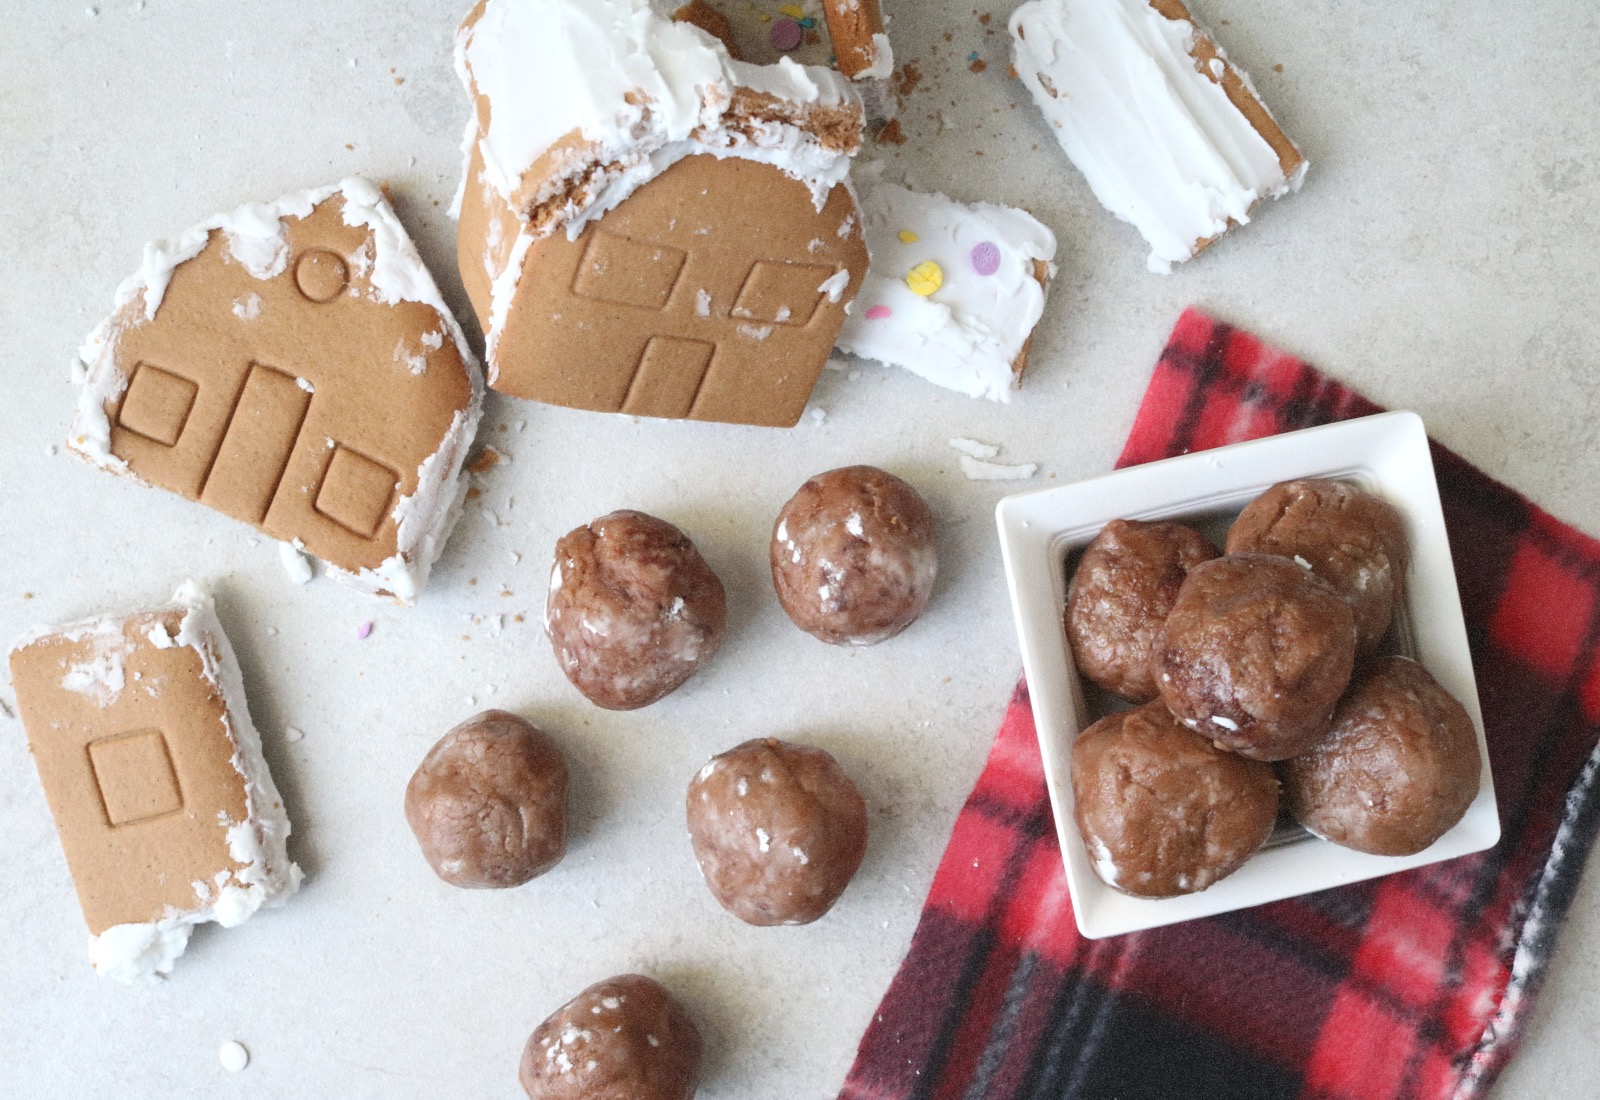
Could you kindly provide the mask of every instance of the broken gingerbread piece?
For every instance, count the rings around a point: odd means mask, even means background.
[[[87,371],[68,448],[97,465],[205,504],[324,561],[336,576],[358,589],[406,603],[415,599],[454,522],[463,485],[459,472],[480,416],[483,383],[476,359],[383,193],[365,180],[351,180],[216,216],[173,240],[147,246],[143,265],[117,292],[115,313],[96,330],[79,354]]]
[[[894,58],[879,0],[767,0],[759,5],[748,0],[694,0],[673,12],[674,19],[694,23],[723,42],[736,60],[769,65],[788,58],[802,65],[830,66],[849,79],[864,101],[868,118],[880,122],[893,118],[899,105],[891,90]]]
[[[866,271],[867,253],[846,174],[863,136],[860,98],[836,72],[787,62],[764,67],[733,61],[719,42],[696,28],[664,18],[645,0],[483,0],[457,35],[458,67],[475,102],[459,213],[458,258],[464,283],[486,333],[489,385],[500,392],[575,408],[649,416],[785,426],[797,423]]]
[[[230,928],[298,889],[301,871],[286,856],[290,824],[262,755],[261,742],[246,707],[241,673],[208,597],[186,584],[171,607],[44,630],[19,641],[10,652],[10,667],[21,716],[90,932],[89,955],[97,972],[127,981],[169,973],[197,924],[214,922]]]
[[[1258,202],[1300,189],[1308,163],[1266,110],[1247,75],[1234,66],[1181,0],[1028,0],[1010,18],[1015,68],[1071,161],[1082,172],[1101,205],[1139,230],[1151,247],[1148,269],[1164,273],[1201,250],[1234,225],[1245,224]]]
[[[1021,382],[1033,331],[1041,317],[1050,281],[1055,276],[1055,234],[1023,210],[986,203],[963,204],[938,193],[921,193],[861,171],[855,180],[872,261],[864,285],[836,341],[839,350],[907,369],[934,383],[965,394],[1005,402]]]

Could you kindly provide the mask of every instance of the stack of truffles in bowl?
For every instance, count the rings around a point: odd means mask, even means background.
[[[1421,665],[1404,656],[1382,655],[1396,605],[1403,598],[1410,553],[1403,518],[1387,500],[1344,482],[1312,478],[1276,484],[1248,505],[1229,528],[1223,553],[1194,528],[1173,522],[1113,521],[1084,549],[1068,589],[1064,624],[1079,674],[1138,708],[1109,714],[1081,732],[1070,757],[1076,821],[1097,875],[1129,896],[1160,898],[1202,891],[1241,867],[1272,835],[1282,805],[1314,836],[1366,853],[1394,856],[1421,852],[1460,821],[1478,791],[1481,765],[1475,728],[1465,709]]]

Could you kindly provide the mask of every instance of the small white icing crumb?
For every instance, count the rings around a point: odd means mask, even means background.
[[[1119,872],[1113,856],[1108,847],[1096,836],[1090,840],[1096,871],[1100,878],[1109,885],[1115,886],[1118,882]]]
[[[850,285],[850,274],[848,269],[841,269],[818,285],[818,292],[827,295],[830,303],[837,304]]]
[[[291,743],[297,743],[303,740],[305,735],[303,731],[296,727],[290,726],[285,728],[285,739]]]
[[[1311,564],[1303,557],[1298,554],[1294,556],[1293,560],[1303,568],[1309,571],[1312,569]]]
[[[220,1047],[218,1053],[219,1062],[224,1070],[230,1073],[237,1073],[245,1069],[249,1062],[249,1052],[242,1044],[236,1041],[229,1041]]]
[[[252,320],[258,318],[261,314],[263,302],[260,295],[252,292],[235,299],[232,305],[232,313],[243,320]]]
[[[845,526],[848,533],[858,538],[864,537],[864,530],[861,517],[859,513],[853,513],[846,519]]]
[[[808,411],[810,416],[816,423],[820,424],[826,421],[828,415],[826,411],[819,407],[814,407]]]
[[[1225,729],[1232,731],[1236,731],[1240,728],[1237,723],[1223,716],[1211,716],[1211,722]]]
[[[711,314],[711,309],[712,299],[710,293],[704,289],[699,289],[696,295],[696,315],[702,318],[709,318]]]
[[[1000,452],[997,445],[983,443],[973,439],[962,437],[955,437],[948,441],[949,446],[962,453],[980,459],[992,459]]]
[[[395,362],[399,365],[404,366],[411,374],[420,375],[425,373],[427,368],[427,356],[425,352],[415,354],[408,346],[403,338],[397,342],[394,354]]]
[[[982,461],[964,454],[959,458],[962,472],[971,480],[1021,480],[1033,477],[1037,471],[1037,464],[1029,463],[1018,465],[1008,465]]]
[[[756,833],[759,845],[759,850],[763,853],[770,851],[771,841],[771,837],[765,829],[757,828]]]
[[[293,544],[281,541],[278,546],[281,563],[287,576],[295,585],[304,585],[312,579],[313,572],[310,560]]]

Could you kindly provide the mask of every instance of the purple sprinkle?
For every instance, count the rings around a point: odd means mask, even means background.
[[[770,30],[770,41],[777,50],[784,52],[791,52],[799,48],[804,40],[804,30],[798,22],[790,18],[779,18],[772,22]]]
[[[980,276],[992,276],[998,271],[1001,261],[1001,254],[997,245],[989,241],[984,241],[975,246],[971,253],[971,262],[974,269]]]
[[[357,630],[356,635],[358,640],[364,640],[369,637],[372,632],[374,624],[370,621],[362,624]]]

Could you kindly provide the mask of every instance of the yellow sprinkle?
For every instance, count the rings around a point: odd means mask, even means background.
[[[791,4],[782,6],[778,9],[781,13],[797,20],[802,19],[805,15],[805,11],[800,5]]]
[[[915,233],[909,230],[901,230],[898,234],[899,239],[902,243],[909,244],[919,242],[919,236]]]
[[[906,283],[913,292],[924,297],[929,296],[939,290],[943,282],[943,271],[939,264],[930,260],[918,264],[906,275]]]

